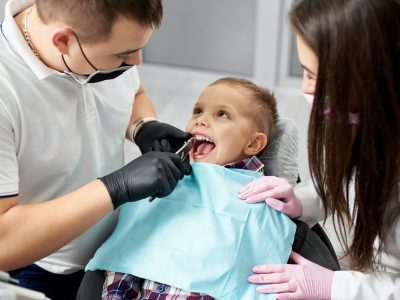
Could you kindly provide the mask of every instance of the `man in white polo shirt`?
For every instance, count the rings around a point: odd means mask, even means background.
[[[190,170],[174,153],[149,150],[173,150],[190,136],[171,126],[156,121],[152,103],[141,85],[135,65],[141,64],[141,50],[148,41],[154,29],[159,26],[162,16],[162,0],[36,0],[10,0],[7,4],[0,37],[0,269],[8,271],[26,287],[44,292],[51,299],[73,299],[81,278],[83,268],[96,249],[114,228],[117,215],[114,210],[121,204],[151,196],[161,197],[170,193],[178,181]],[[124,167],[124,138],[135,139],[144,154]]]

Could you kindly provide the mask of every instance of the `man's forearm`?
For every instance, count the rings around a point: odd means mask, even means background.
[[[135,100],[132,107],[132,112],[129,124],[128,125],[126,133],[126,137],[129,139],[131,138],[128,133],[130,128],[135,121],[140,118],[151,117],[156,117],[155,109],[149,96],[145,91],[143,88],[140,88],[138,92],[136,93]]]
[[[113,208],[110,197],[105,187],[99,180],[96,180],[71,193],[56,199],[37,204],[29,204],[15,205],[8,209],[3,211],[0,217],[0,269],[7,271],[15,269],[32,263],[54,252],[84,232],[113,210]]]

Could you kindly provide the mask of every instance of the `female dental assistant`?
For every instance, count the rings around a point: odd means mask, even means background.
[[[293,189],[284,179],[273,177],[264,177],[243,188],[240,197],[249,202],[265,201],[270,206],[294,218],[316,223],[331,213],[350,262],[349,270],[333,272],[314,264],[295,253],[291,257],[294,264],[280,265],[260,265],[253,268],[254,275],[249,276],[248,281],[258,284],[257,291],[264,293],[277,293],[277,299],[397,299],[400,295],[400,126],[400,0],[303,0],[293,7],[289,15],[289,21],[296,34],[299,58],[304,70],[302,91],[314,97],[308,132],[308,144],[310,168],[314,185],[310,183]],[[345,227],[345,223],[349,224],[350,230]]]

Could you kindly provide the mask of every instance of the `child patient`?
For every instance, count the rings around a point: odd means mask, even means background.
[[[196,140],[190,154],[190,162],[205,162],[233,168],[249,169],[255,171],[260,171],[263,166],[256,156],[266,146],[267,142],[274,130],[277,119],[276,101],[274,95],[267,90],[245,79],[233,78],[222,78],[209,85],[201,94],[193,109],[193,114],[186,127],[186,131],[190,132]],[[215,299],[210,296],[203,294],[184,290],[149,280],[139,278],[128,274],[108,271],[102,294],[103,299],[204,299]],[[162,198],[155,201],[163,201]]]

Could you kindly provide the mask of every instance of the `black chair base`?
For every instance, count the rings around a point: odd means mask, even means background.
[[[297,220],[292,220],[297,224],[297,228],[293,245],[292,250],[298,253],[307,259],[330,270],[336,271],[340,270],[340,266],[335,252],[331,243],[322,227],[318,223],[311,228],[305,223],[301,221]]]

